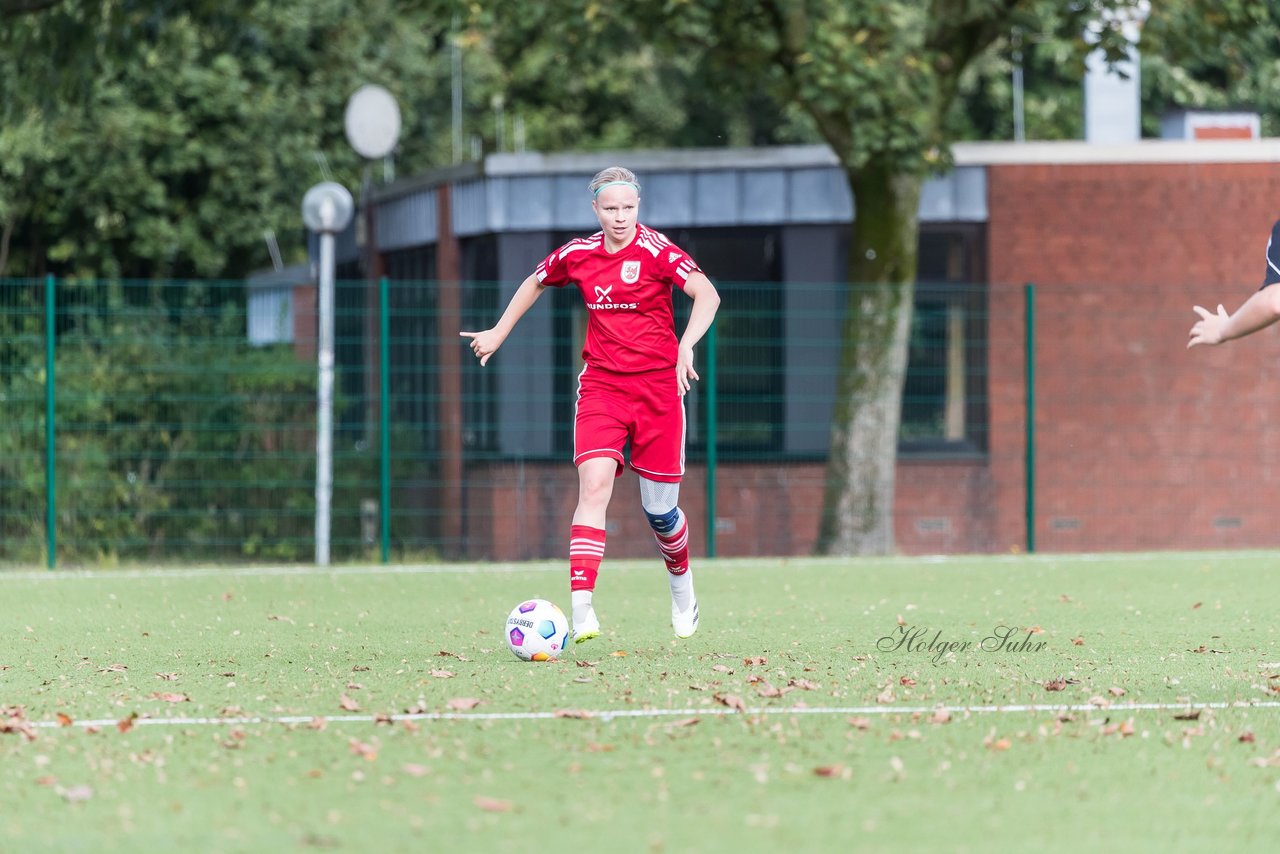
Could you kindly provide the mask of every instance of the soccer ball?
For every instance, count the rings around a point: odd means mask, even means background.
[[[568,621],[559,607],[550,601],[539,599],[532,599],[523,602],[511,611],[507,619],[505,630],[508,646],[517,657],[526,661],[548,661],[559,657],[568,640],[569,629]]]

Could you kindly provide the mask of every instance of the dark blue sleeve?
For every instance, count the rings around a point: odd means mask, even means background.
[[[1267,257],[1267,266],[1263,286],[1264,288],[1273,284],[1280,283],[1280,220],[1273,227],[1271,235],[1268,241],[1266,253]]]

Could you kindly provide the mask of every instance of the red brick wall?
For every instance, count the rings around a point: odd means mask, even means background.
[[[1280,214],[1280,167],[1264,164],[997,166],[988,169],[990,316],[991,475],[996,503],[994,528],[997,547],[1021,540],[1023,431],[1022,282],[1037,283],[1037,541],[1042,550],[1144,549],[1260,546],[1280,543],[1280,433],[1270,427],[1280,426],[1280,342],[1273,329],[1218,349],[1185,350],[1194,305],[1238,307],[1262,281],[1269,228]]]

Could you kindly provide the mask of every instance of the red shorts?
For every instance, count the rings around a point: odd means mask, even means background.
[[[685,414],[674,367],[645,373],[625,374],[589,367],[580,374],[574,433],[574,466],[592,458],[609,457],[618,461],[616,475],[621,476],[625,464],[624,445],[630,440],[631,467],[640,475],[653,481],[679,483],[684,472]]]

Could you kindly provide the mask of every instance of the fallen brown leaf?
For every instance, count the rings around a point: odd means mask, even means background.
[[[585,660],[576,660],[576,665],[580,668],[591,668],[595,667],[598,662],[594,662]]]
[[[727,674],[732,674],[735,672],[733,670],[725,665],[721,664],[714,664],[711,669],[715,672]]]
[[[1243,731],[1238,738],[1239,743],[1256,743],[1256,738],[1252,731]]]
[[[951,722],[951,715],[950,711],[944,708],[939,708],[929,717],[928,722],[935,724],[945,724]]]
[[[1120,697],[1125,695],[1125,690],[1117,686],[1114,686],[1109,689],[1110,694],[1116,697]]]
[[[121,664],[112,664],[98,670],[99,673],[110,672],[124,672],[128,669],[127,665]]]
[[[414,777],[423,777],[429,773],[429,769],[425,766],[414,763],[407,763],[402,766],[402,770],[407,774]]]
[[[851,717],[847,719],[849,724],[855,728],[861,731],[869,730],[871,726],[871,720],[866,717]]]
[[[700,723],[700,718],[696,717],[688,717],[671,722],[667,727],[674,728],[678,728],[692,726],[696,725]]]
[[[164,681],[175,681],[179,678],[179,674],[175,672],[168,672],[164,673],[158,672],[154,676]]]
[[[16,733],[22,735],[25,740],[29,742],[35,741],[37,737],[35,730],[28,721],[18,718],[11,718],[7,719],[0,719],[0,734]]]
[[[327,725],[327,719],[322,716],[314,716],[307,725],[308,728],[312,730],[319,731],[326,729]]]
[[[484,796],[476,795],[473,800],[474,805],[483,810],[491,812],[509,812],[513,810],[514,806],[513,802]]]
[[[1043,686],[1046,691],[1054,692],[1064,690],[1067,685],[1066,679],[1056,679],[1045,682]]]
[[[892,684],[885,685],[885,687],[876,698],[877,703],[882,704],[890,704],[896,701],[895,693],[894,695]]]
[[[1201,710],[1198,709],[1180,713],[1176,713],[1172,716],[1175,720],[1190,721],[1198,720],[1201,714]]]
[[[359,704],[345,693],[340,696],[339,703],[340,708],[349,712],[355,712],[360,710]]]
[[[443,679],[453,678],[455,674],[451,671],[440,669],[434,669],[430,672],[432,677]]]
[[[818,766],[813,769],[813,773],[817,776],[827,778],[832,778],[844,776],[845,771],[845,766],[838,764],[830,765]]]
[[[73,721],[70,716],[59,711],[56,716],[59,727],[68,727],[72,725]]]
[[[735,695],[723,693],[717,693],[713,695],[714,699],[723,705],[740,712],[745,712],[746,708],[745,704],[741,697]]]
[[[625,657],[628,655],[627,651],[619,650],[609,653],[610,657]]]
[[[558,718],[581,719],[589,719],[595,716],[593,713],[587,710],[575,709],[559,709],[554,712],[554,717]]]
[[[1083,637],[1077,637],[1073,638],[1071,642],[1075,645],[1080,646],[1084,646],[1085,642]]]
[[[455,711],[464,711],[473,709],[481,703],[480,699],[472,698],[453,698],[448,701],[447,705],[448,709]]]
[[[349,741],[349,748],[352,755],[358,755],[369,761],[374,761],[377,757],[377,750],[374,746],[352,737]]]
[[[802,690],[817,690],[821,687],[817,683],[801,678],[793,678],[788,681],[789,686]]]
[[[1134,735],[1135,731],[1132,718],[1123,722],[1112,723],[1102,727],[1100,731],[1102,735],[1106,735],[1119,734],[1122,738]]]
[[[743,659],[743,664],[746,666],[754,666],[767,664],[767,658],[763,656],[754,656],[752,657],[747,657]]]
[[[150,696],[155,699],[170,703],[190,702],[190,698],[186,694],[169,692],[153,692]]]
[[[126,717],[120,720],[115,724],[120,733],[128,733],[134,726],[134,722],[137,720],[138,716],[137,712],[132,712]]]

